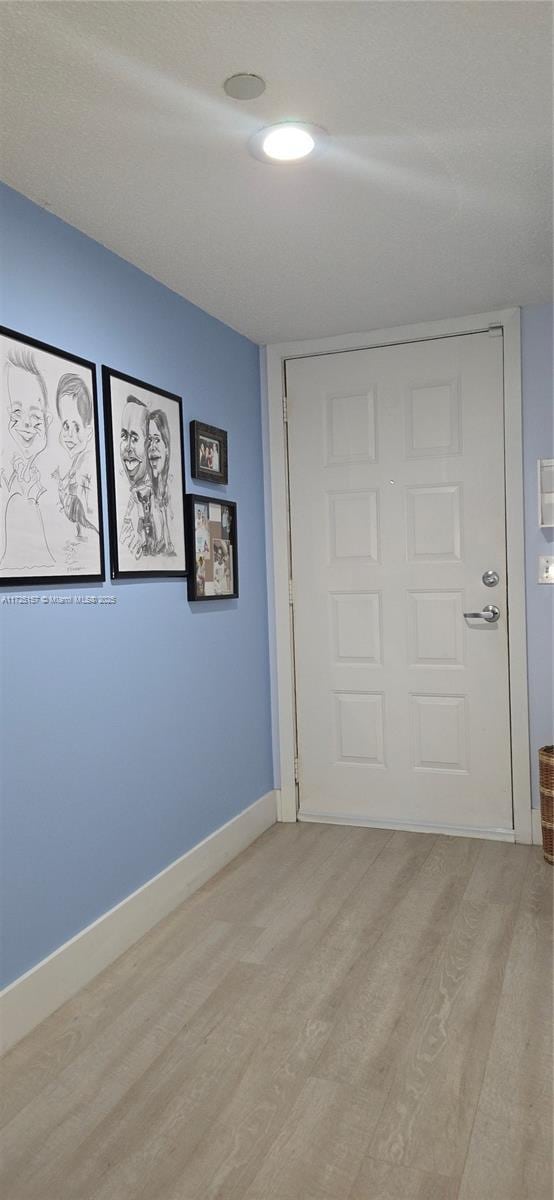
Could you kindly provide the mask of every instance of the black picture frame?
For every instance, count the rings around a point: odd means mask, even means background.
[[[193,478],[213,484],[228,484],[228,436],[226,431],[194,419],[190,424],[191,472]],[[219,446],[219,469],[215,470],[205,464],[202,460],[202,445],[218,442]]]
[[[64,573],[44,574],[46,562],[37,565],[37,574],[32,574],[30,568],[20,568],[26,572],[7,575],[1,565],[8,548],[8,504],[1,506],[0,557],[0,587],[58,586],[70,583],[101,583],[105,581],[105,558],[100,461],[96,364],[75,354],[0,324],[0,338],[29,349],[28,364],[33,362],[42,379],[46,395],[45,447],[34,456],[30,469],[38,477],[34,486],[35,520],[40,522],[49,556],[56,563],[50,544],[48,517],[56,511],[76,527],[73,544],[68,537],[66,544],[72,551],[64,549],[68,566]],[[58,415],[58,396],[71,402],[76,412],[79,399],[89,413],[79,420],[81,431],[87,424],[92,426],[90,452],[85,448],[80,451],[70,450],[68,437],[63,434],[63,423]],[[48,375],[48,364],[41,364],[36,354],[52,356],[65,362],[74,369],[59,378],[56,398],[52,407],[44,374]],[[41,476],[41,464],[36,468],[35,459],[48,450],[51,458],[55,440],[60,446],[60,451],[70,455],[70,461],[56,466],[54,473],[47,467],[49,478]],[[98,562],[98,570],[78,570],[78,559],[82,554],[80,544],[86,544],[91,535],[84,530],[94,530],[98,538],[98,549],[93,552]],[[94,482],[88,474],[81,477],[82,495],[78,494],[79,487],[76,483],[76,460],[85,455],[93,466],[96,478]],[[77,371],[86,372],[89,378],[81,381],[85,386],[78,398],[75,390],[59,393],[59,385],[64,379],[74,385]],[[47,432],[54,419],[54,412],[60,423],[60,437],[48,439]],[[2,367],[2,411],[8,395],[7,372],[9,359],[6,358],[6,375]],[[6,479],[4,462],[4,485],[9,491],[11,480]],[[89,522],[92,515],[97,525]],[[88,481],[85,489],[83,481],[86,477]],[[3,360],[4,347],[0,340]],[[89,506],[89,492],[93,503]],[[65,466],[65,475],[60,474]],[[56,483],[54,500],[54,478]]]
[[[186,492],[182,398],[178,395],[102,364],[102,375],[106,453],[109,531],[110,539],[111,579],[183,578],[187,576],[186,525],[185,498]],[[121,458],[115,449],[114,426],[115,407],[121,407],[122,397],[129,390],[147,393],[147,400],[133,396],[135,402],[146,407],[154,418],[160,409],[170,415],[175,437],[171,445],[170,466],[177,467],[177,480],[171,474],[165,481],[166,494],[164,501],[166,529],[167,533],[161,550],[156,547],[155,531],[149,532],[149,521],[144,499],[142,516],[136,524],[142,521],[142,530],[134,529],[134,535],[139,544],[130,549],[130,543],[124,545],[121,535],[122,515],[125,493],[128,497],[123,523],[126,519],[133,494],[139,495],[138,489],[131,486],[121,466]],[[150,505],[156,504],[152,486],[152,478],[144,476],[144,497],[150,491]],[[171,497],[167,496],[168,482],[172,478]],[[162,505],[158,504],[157,509],[162,520]],[[166,544],[171,545],[171,550],[166,552]],[[158,557],[165,565],[156,564]],[[152,546],[151,553],[147,548],[149,541]],[[142,561],[146,564],[142,569],[138,564]],[[156,396],[161,403],[155,406]],[[169,525],[170,513],[172,521],[171,530]],[[176,439],[177,445],[174,453],[173,446]],[[175,412],[169,406],[175,404]],[[170,562],[175,555],[176,563]]]
[[[237,503],[222,497],[190,494],[186,497],[187,515],[187,551],[189,568],[188,575],[188,598],[190,602],[236,599],[239,595],[238,536],[237,527]],[[230,560],[231,575],[229,591],[216,590],[214,550],[219,542],[228,546],[228,555],[222,552],[219,564],[223,572],[226,573],[226,558]],[[199,563],[198,538],[202,525],[198,518],[200,508],[206,511],[206,538],[209,543],[209,551],[202,564]],[[225,509],[229,516],[228,522],[223,521]],[[217,510],[220,514],[218,519]]]

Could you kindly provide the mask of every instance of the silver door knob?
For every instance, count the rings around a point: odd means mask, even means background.
[[[500,611],[497,606],[489,604],[485,606],[481,612],[464,612],[464,617],[471,619],[481,619],[489,623],[494,623],[498,621],[500,616]]]
[[[484,572],[482,576],[482,582],[488,587],[493,587],[498,585],[499,581],[499,575],[497,571],[491,569]]]

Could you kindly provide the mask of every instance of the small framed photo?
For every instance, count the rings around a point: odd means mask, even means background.
[[[64,584],[71,580],[100,583],[105,578],[95,363],[0,326],[0,586]]]
[[[103,366],[102,373],[107,456],[111,565],[111,577],[181,577],[186,575],[183,438],[182,401],[178,396]]]
[[[188,578],[188,598],[192,601],[238,598],[237,510],[234,502],[217,498],[189,494],[187,498],[188,516],[187,520],[189,569]]]
[[[191,421],[190,426],[191,450],[191,473],[194,478],[214,483],[228,484],[228,476],[227,432],[223,430],[203,423],[199,421]]]

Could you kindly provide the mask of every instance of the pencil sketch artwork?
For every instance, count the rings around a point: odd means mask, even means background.
[[[117,559],[120,572],[177,574],[185,571],[183,500],[184,487],[182,463],[180,401],[125,380],[109,372],[110,415],[112,433],[115,517],[114,533],[117,538]]]
[[[96,415],[93,366],[8,332],[0,334],[0,583],[23,581],[62,581],[66,577],[103,578],[103,557],[100,521]]]

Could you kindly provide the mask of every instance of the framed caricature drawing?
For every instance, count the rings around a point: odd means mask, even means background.
[[[237,514],[236,503],[227,500],[221,501],[217,498],[194,495],[187,497],[189,554],[188,596],[191,601],[232,598],[238,597]]]
[[[182,401],[180,397],[103,366],[102,370],[107,456],[111,566],[111,578],[136,577],[185,576],[186,570],[184,511],[184,480]]]
[[[98,423],[95,369],[94,363],[14,331],[0,326],[0,586],[28,584],[61,584],[73,579],[90,582],[104,580],[104,557],[100,479]]]

